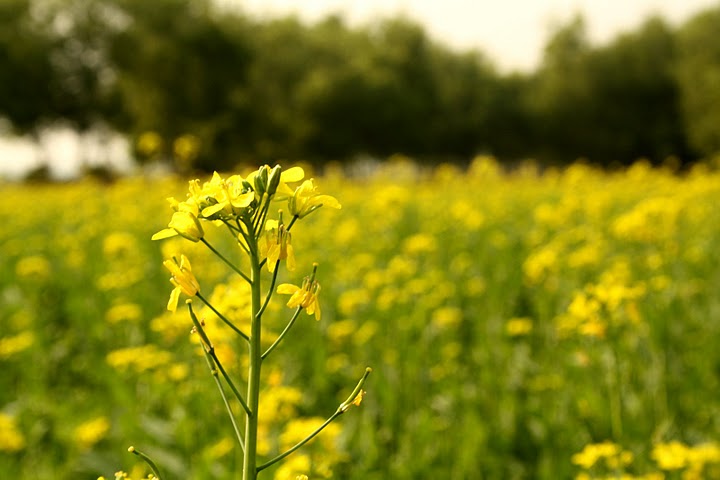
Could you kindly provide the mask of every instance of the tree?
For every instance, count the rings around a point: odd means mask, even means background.
[[[692,146],[704,155],[713,155],[720,151],[720,45],[717,41],[717,34],[720,30],[720,6],[703,12],[690,19],[678,30],[677,80],[679,85],[683,117],[688,138]]]

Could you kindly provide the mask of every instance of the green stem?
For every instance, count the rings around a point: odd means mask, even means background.
[[[231,328],[239,335],[247,341],[249,341],[248,335],[243,332],[231,322],[223,315],[217,310],[198,292],[196,296],[207,306],[225,323]]]
[[[244,442],[233,412],[221,383],[218,376],[218,371],[215,367],[213,358],[203,346],[203,351],[210,370],[214,380],[219,390],[234,429],[236,436],[243,451],[245,450]]]
[[[214,253],[222,260],[233,270],[241,276],[245,280],[249,283],[251,283],[251,279],[237,267],[211,245],[208,241],[203,238],[199,239]]]
[[[210,355],[222,374],[225,380],[248,415],[250,415],[251,411],[240,393],[223,367],[216,354],[214,347],[210,341],[201,324],[197,318],[193,310],[191,301],[188,301],[187,303],[192,321],[198,334],[200,335],[203,348],[206,354]]]
[[[247,417],[245,437],[246,447],[243,460],[243,480],[257,480],[257,442],[258,416],[261,364],[261,308],[262,304],[261,295],[261,269],[257,251],[257,240],[252,236],[249,246],[251,252],[250,256],[251,270],[251,285],[252,289],[251,296],[251,332],[249,346],[248,392],[247,396],[250,412]]]
[[[279,269],[279,265],[280,261],[277,259],[276,263],[272,278],[271,277],[271,282],[268,288],[268,292],[265,300],[262,306],[259,311],[258,315],[262,316],[273,294],[274,285],[275,285]]]
[[[288,323],[285,328],[278,337],[268,349],[263,353],[261,357],[263,360],[274,350],[284,337],[293,325],[298,317],[302,309],[302,306],[299,306]]]
[[[136,449],[132,445],[128,449],[129,452],[134,454],[138,456],[144,460],[146,464],[150,467],[157,480],[161,480],[158,468],[152,459],[144,453]]]
[[[294,215],[291,221],[285,230],[289,232],[292,227],[299,218],[299,216],[298,215]]]
[[[271,199],[263,194],[262,205],[261,209],[256,216],[253,223],[253,230],[257,239],[261,235],[263,226],[264,226],[268,211],[269,211],[270,201]]]
[[[257,467],[258,472],[263,470],[283,459],[293,453],[315,437],[333,421],[339,416],[343,414],[343,411],[338,410],[331,416],[319,427],[304,439],[292,447],[288,450],[269,461]]]
[[[238,239],[238,235],[243,235],[243,239],[244,238],[244,234],[243,233],[239,228],[235,227],[234,227],[230,224],[226,222],[224,222],[230,233],[237,242],[240,247],[247,253],[249,253],[247,247]]]
[[[213,346],[207,352],[213,359],[215,363],[219,369],[221,373],[245,411],[247,415],[252,415],[252,412],[242,396],[235,386],[231,379],[223,367],[219,360]]]
[[[360,393],[365,382],[372,369],[368,367],[365,371],[364,374],[350,395],[325,422],[309,435],[288,450],[256,468],[258,472],[263,470],[283,459],[296,451],[315,437],[333,421],[339,416],[346,412],[353,403],[358,394]]]

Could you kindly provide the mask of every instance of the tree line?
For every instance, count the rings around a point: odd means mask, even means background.
[[[540,67],[530,73],[501,73],[480,51],[454,51],[430,37],[420,25],[403,18],[383,20],[364,27],[351,28],[335,15],[309,26],[292,17],[261,21],[208,0],[3,0],[0,7],[0,113],[16,133],[33,135],[58,121],[81,132],[102,126],[129,136],[141,162],[161,158],[174,160],[178,168],[226,169],[244,161],[265,162],[288,159],[319,163],[369,156],[382,158],[400,152],[425,162],[464,161],[481,152],[509,161],[531,158],[560,165],[582,157],[601,164],[626,164],[643,157],[658,163],[672,156],[685,163],[720,152],[720,45],[715,38],[720,28],[720,6],[704,11],[674,29],[660,17],[651,17],[635,30],[620,35],[605,45],[591,45],[581,16],[557,28],[545,46]]]

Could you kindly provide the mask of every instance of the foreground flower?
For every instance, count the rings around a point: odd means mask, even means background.
[[[313,179],[309,179],[304,181],[295,191],[293,195],[288,201],[288,205],[291,215],[302,218],[322,206],[326,206],[331,208],[340,209],[341,206],[337,199],[329,195],[325,195],[317,193],[317,187],[313,184]]]
[[[200,288],[199,284],[192,272],[190,263],[185,255],[181,255],[181,259],[179,264],[175,258],[171,260],[166,260],[162,263],[172,274],[170,281],[175,287],[171,293],[167,306],[168,310],[175,312],[179,298],[180,292],[191,297],[196,295]]]
[[[296,263],[293,248],[291,244],[291,233],[286,230],[283,224],[273,220],[267,222],[264,241],[260,242],[260,250],[261,256],[267,259],[267,267],[270,272],[274,272],[278,261],[282,260],[286,260],[287,269],[294,272]]]
[[[198,180],[189,181],[189,198],[199,206],[201,216],[210,219],[215,219],[222,212],[227,215],[236,215],[251,204],[256,195],[240,175],[233,175],[225,179],[216,172],[214,172],[212,179],[201,187]]]
[[[303,281],[302,288],[292,284],[282,284],[277,287],[277,292],[281,294],[288,294],[292,295],[287,304],[289,308],[301,307],[305,309],[309,315],[315,315],[317,320],[321,320],[321,311],[318,299],[318,295],[321,288],[318,282],[314,279],[317,266],[315,263],[313,273],[310,277],[306,277]]]
[[[191,241],[197,242],[204,237],[204,231],[196,215],[189,211],[181,210],[174,213],[167,228],[158,232],[152,236],[152,240],[158,240],[174,236],[179,235]]]

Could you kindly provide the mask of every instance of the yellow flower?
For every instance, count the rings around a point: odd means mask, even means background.
[[[309,179],[304,181],[295,191],[289,200],[288,205],[291,215],[302,218],[324,205],[331,208],[340,209],[341,205],[334,197],[317,193],[317,189],[313,183],[313,179]]]
[[[102,416],[92,420],[86,421],[75,428],[74,435],[76,441],[82,449],[88,449],[103,439],[109,431],[111,426],[108,417]]]
[[[526,317],[516,317],[508,320],[505,325],[505,331],[508,336],[513,337],[517,337],[527,335],[531,332],[533,328],[533,324],[531,319]]]
[[[312,276],[304,278],[302,288],[292,284],[282,284],[277,287],[277,292],[281,294],[288,294],[292,295],[287,304],[289,308],[301,307],[305,309],[309,315],[315,315],[317,320],[321,320],[321,309],[317,298],[321,288],[319,284],[314,278],[317,265],[315,265]]]
[[[171,237],[176,235],[180,235],[185,238],[194,242],[198,242],[205,235],[201,224],[198,218],[199,212],[199,208],[193,197],[185,202],[179,202],[172,197],[167,199],[175,211],[167,228],[158,232],[152,236],[152,240],[158,240]]]
[[[14,418],[6,414],[0,413],[0,452],[16,452],[24,449],[26,445],[26,441]]]
[[[181,255],[180,263],[177,263],[176,259],[166,260],[162,263],[172,274],[170,281],[175,287],[171,293],[167,309],[174,312],[176,309],[180,293],[190,296],[195,296],[198,292],[200,288],[198,281],[192,273],[190,263],[185,255]]]
[[[682,469],[687,465],[690,449],[682,443],[677,441],[673,441],[668,443],[659,443],[654,446],[650,456],[656,461],[659,468],[665,471]]]
[[[198,179],[190,182],[190,195],[201,208],[201,215],[206,218],[209,218],[224,210],[227,214],[234,215],[240,210],[249,206],[255,198],[255,194],[253,191],[240,175],[233,175],[226,179],[223,178],[215,171],[210,182],[207,182],[200,188]]]
[[[193,242],[198,242],[204,235],[203,229],[197,217],[191,213],[186,211],[176,211],[173,215],[167,229],[162,230],[152,236],[152,240],[157,240],[179,235]]]
[[[286,264],[289,271],[294,271],[296,263],[293,248],[291,244],[291,234],[285,228],[283,224],[275,221],[268,221],[266,227],[265,238],[265,242],[260,242],[260,250],[261,256],[267,258],[267,266],[270,273],[274,271],[279,260],[286,260]]]
[[[353,399],[352,404],[356,406],[360,406],[363,399],[366,393],[365,391],[361,389],[358,393],[354,400]]]

